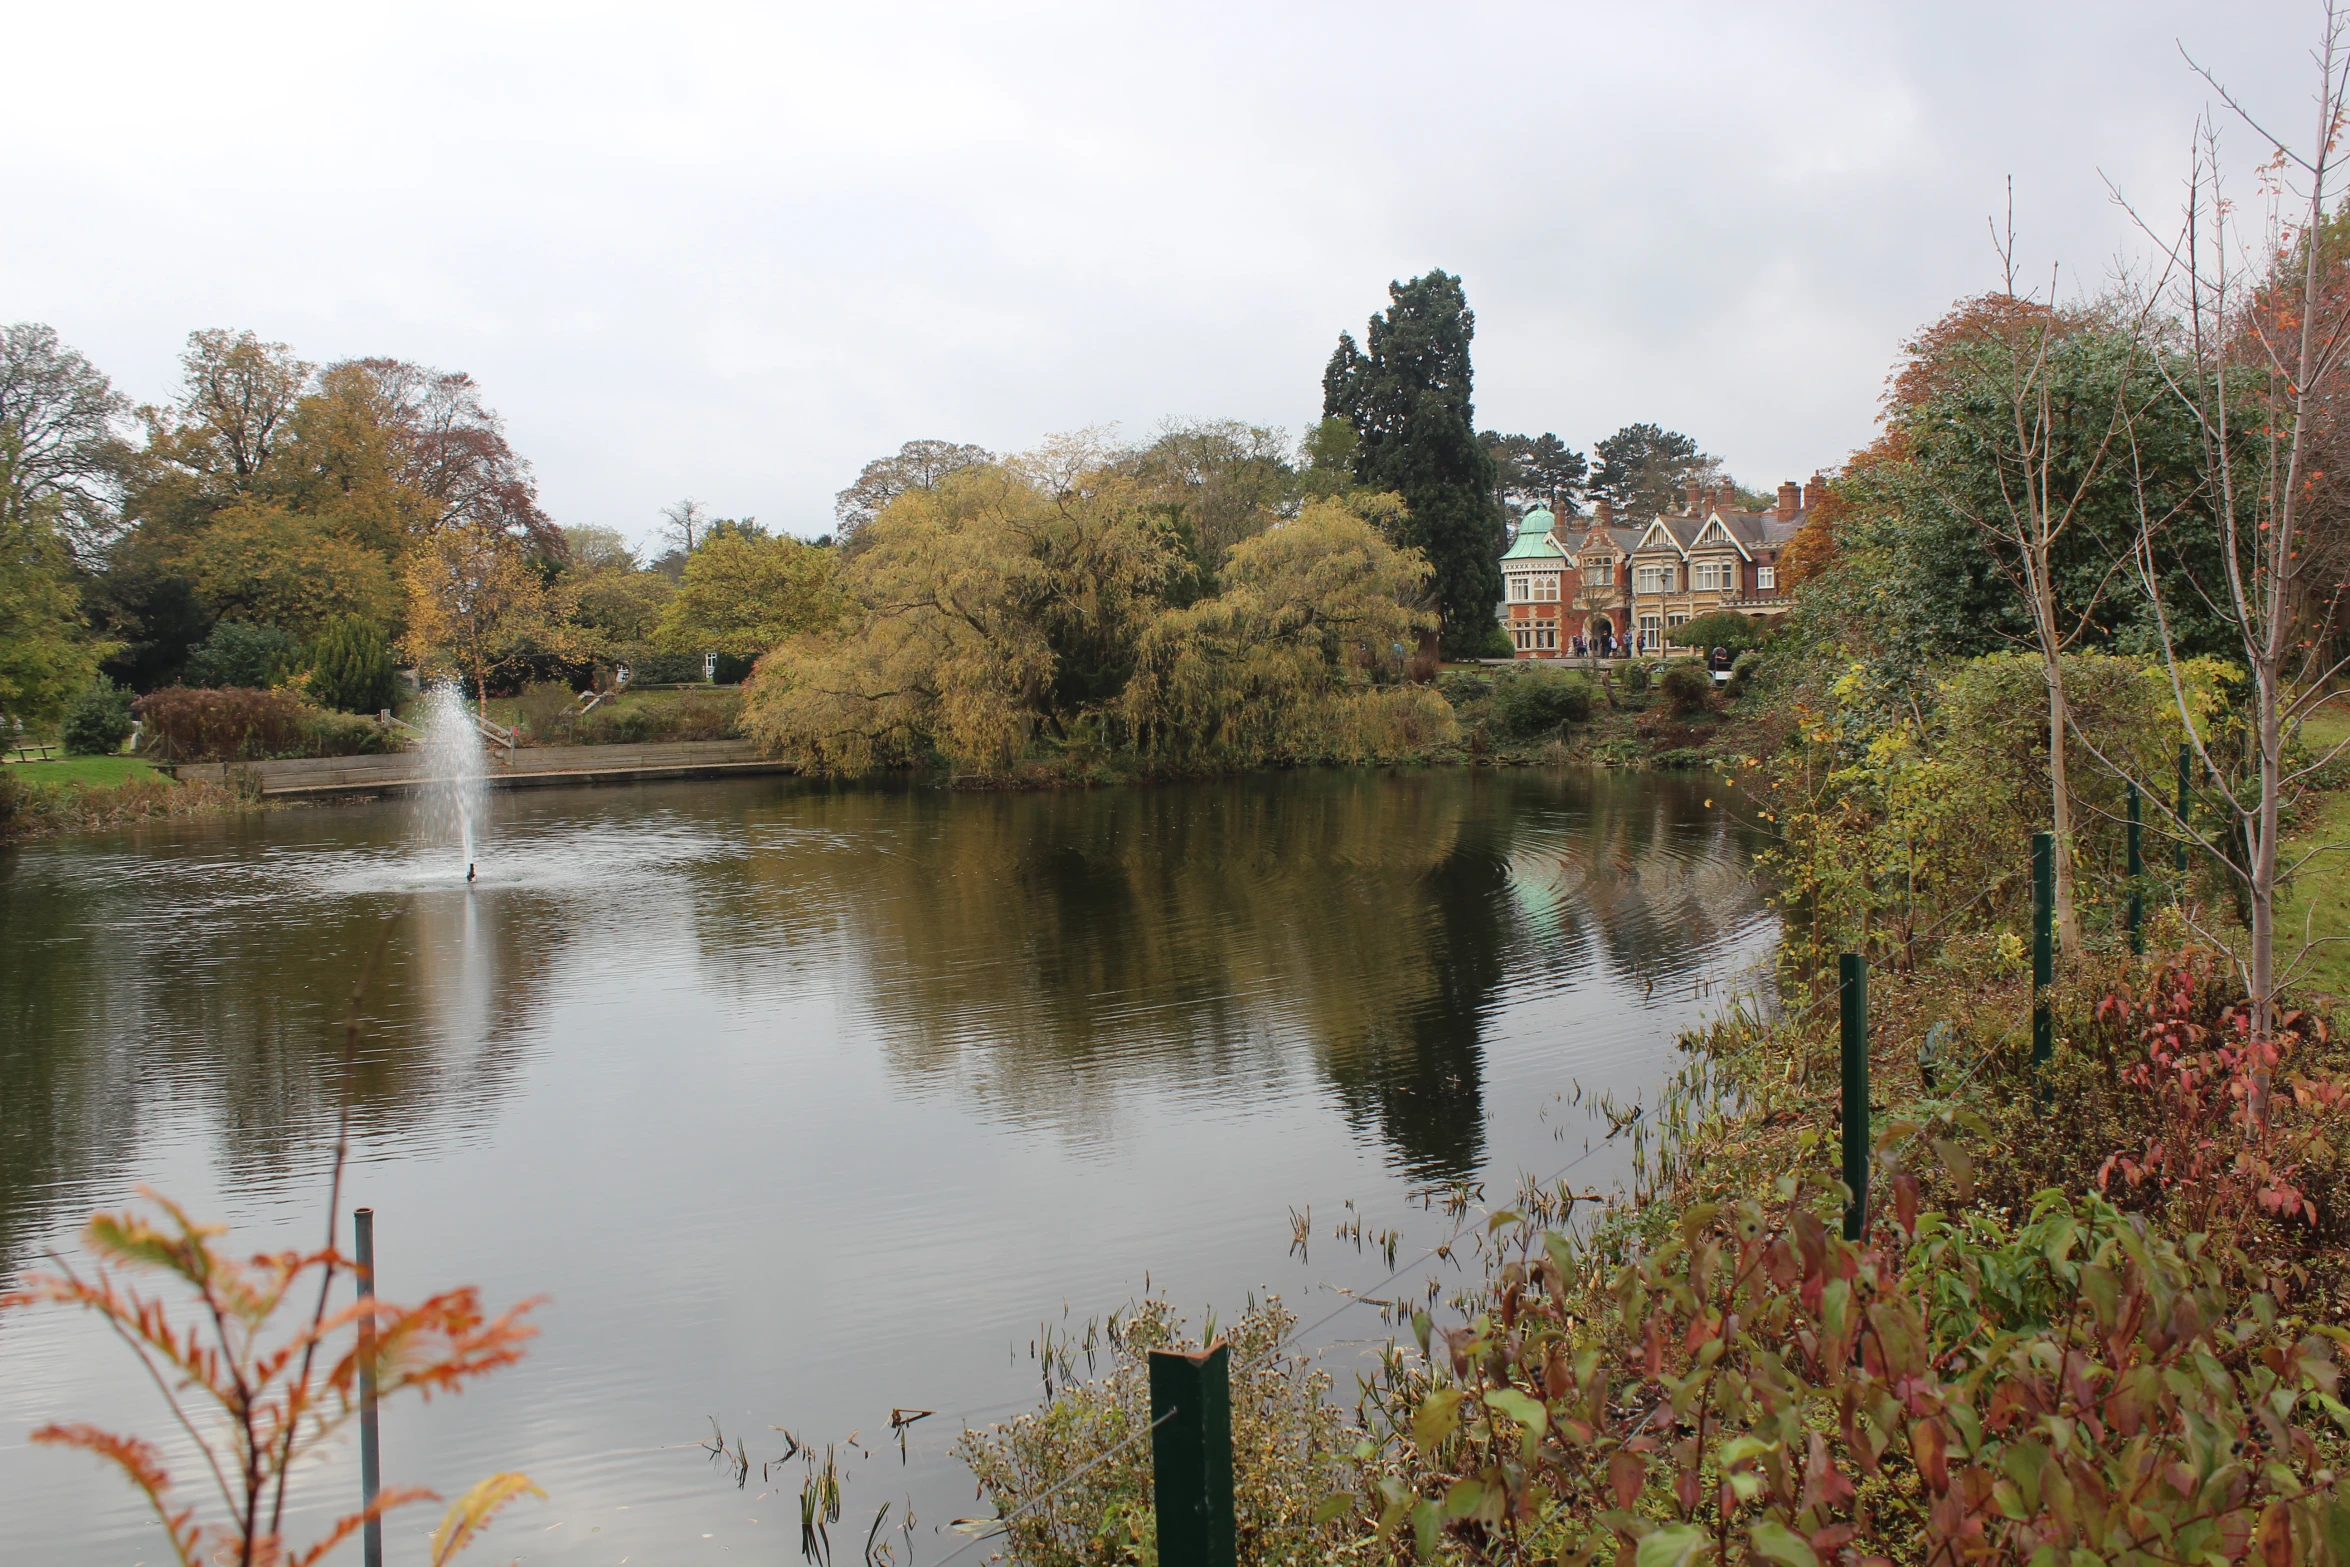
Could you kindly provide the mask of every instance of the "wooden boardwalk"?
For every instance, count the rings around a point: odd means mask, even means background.
[[[502,747],[486,747],[485,782],[495,788],[611,783],[791,772],[789,765],[761,755],[750,741],[728,740],[627,745],[520,747],[509,762]],[[265,797],[409,793],[447,780],[427,775],[425,753],[414,751],[385,755],[177,765],[166,768],[180,778],[243,784]]]

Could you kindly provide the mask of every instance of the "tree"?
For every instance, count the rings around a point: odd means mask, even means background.
[[[1495,501],[1496,460],[1475,433],[1469,350],[1475,324],[1460,280],[1439,270],[1390,287],[1391,306],[1368,323],[1366,352],[1343,332],[1324,374],[1324,416],[1346,418],[1358,436],[1353,477],[1366,487],[1399,493],[1407,512],[1403,541],[1420,550],[1433,569],[1432,584],[1446,651],[1460,657],[1483,652],[1495,635],[1493,611],[1501,596],[1502,519]]]
[[[191,651],[184,679],[194,686],[216,688],[266,688],[280,684],[288,673],[297,652],[292,638],[275,626],[224,619],[217,623],[204,641]]]
[[[396,626],[402,610],[399,576],[389,556],[336,534],[329,519],[294,511],[278,501],[242,501],[217,513],[180,555],[181,565],[207,608],[215,615],[276,626],[304,640],[334,619],[355,614],[382,626]]]
[[[2344,585],[2325,571],[2340,559],[2350,520],[2341,478],[2324,470],[2341,441],[2342,404],[2350,387],[2350,284],[2334,220],[2341,198],[2340,137],[2350,117],[2350,72],[2343,14],[2329,3],[2319,51],[2318,116],[2311,142],[2295,148],[2261,127],[2208,71],[2197,71],[2269,148],[2265,231],[2243,238],[2221,179],[2216,127],[2200,123],[2182,222],[2163,242],[2170,269],[2141,304],[2169,306],[2164,352],[2153,357],[2170,404],[2193,421],[2201,482],[2192,503],[2217,534],[2218,571],[2190,586],[2228,627],[2249,688],[2244,710],[2221,717],[2196,713],[2171,625],[2194,601],[2168,585],[2166,525],[2176,505],[2158,491],[2142,493],[2133,561],[2136,580],[2156,619],[2179,713],[2199,772],[2198,815],[2214,813],[2224,830],[2192,834],[2241,889],[2249,936],[2238,957],[2251,1002],[2251,1044],[2263,1054],[2254,1077],[2253,1117],[2264,1122],[2283,988],[2308,953],[2280,969],[2276,952],[2275,903],[2278,884],[2295,867],[2279,863],[2280,834],[2291,795],[2343,752],[2340,745],[2297,766],[2288,758],[2305,716],[2329,699],[2345,665],[2334,635]],[[2239,248],[2266,261],[2256,267],[2239,262]],[[2162,790],[2145,791],[2164,810]]]
[[[1607,501],[1619,518],[1643,520],[1679,510],[1682,490],[1714,462],[1700,452],[1695,439],[1651,423],[1635,423],[1596,443],[1592,452],[1598,463],[1589,482],[1590,499]]]
[[[1667,644],[1704,650],[1719,646],[1733,653],[1761,647],[1766,630],[1755,618],[1728,611],[1718,611],[1695,617],[1665,632]]]
[[[1567,447],[1555,434],[1547,432],[1540,436],[1504,435],[1488,431],[1480,439],[1494,455],[1499,473],[1499,495],[1518,515],[1543,505],[1561,513],[1573,507],[1581,495],[1590,470],[1586,456]]]
[[[569,652],[570,639],[551,615],[548,588],[515,539],[501,531],[454,526],[441,530],[410,552],[407,569],[408,627],[404,644],[410,660],[429,675],[462,675],[471,679],[478,702],[486,702],[487,681],[527,654]]]
[[[1132,469],[1159,495],[1177,529],[1190,543],[1203,589],[1210,589],[1229,549],[1295,512],[1299,493],[1298,476],[1289,459],[1285,431],[1235,420],[1168,421],[1156,439],[1131,457]]]
[[[698,547],[708,521],[707,507],[690,496],[662,508],[660,514],[663,520],[659,532],[661,537],[669,542],[673,553],[690,557]]]
[[[392,707],[399,685],[390,646],[379,625],[359,617],[344,617],[327,627],[312,649],[308,695],[321,706],[348,712],[375,713]]]
[[[148,452],[167,469],[163,485],[178,503],[169,521],[180,524],[227,503],[230,498],[260,490],[314,369],[284,344],[263,342],[253,333],[214,329],[192,332],[182,356],[183,384],[180,397],[170,406],[140,410],[148,426]]]
[[[22,322],[0,329],[0,439],[11,451],[0,496],[0,530],[30,525],[36,505],[57,525],[69,549],[84,563],[94,563],[119,526],[119,482],[126,449],[116,427],[129,408],[127,402],[83,356],[60,343],[54,330],[40,323]]]
[[[1421,604],[1430,570],[1417,553],[1388,544],[1375,526],[1342,501],[1315,500],[1299,516],[1233,546],[1219,595],[1162,613],[1142,636],[1136,673],[1123,692],[1123,711],[1142,748],[1165,757],[1253,765],[1274,759],[1319,759],[1334,752],[1353,758],[1414,746],[1378,743],[1403,727],[1422,745],[1450,729],[1450,706],[1426,688],[1376,683],[1373,674],[1401,672],[1397,647],[1415,644],[1435,619]]]
[[[1327,416],[1307,431],[1301,441],[1300,487],[1305,496],[1331,498],[1345,495],[1355,488],[1354,463],[1360,440],[1353,426],[1345,417]]]
[[[591,525],[565,526],[562,530],[568,566],[575,572],[585,574],[609,571],[633,572],[639,569],[640,563],[636,550],[617,529]]]
[[[131,694],[102,675],[97,677],[73,703],[59,731],[68,755],[115,755],[134,732]]]
[[[933,491],[952,474],[996,461],[993,454],[978,446],[921,438],[904,443],[897,454],[867,463],[853,484],[837,494],[835,514],[838,525],[836,537],[843,544],[853,543],[860,531],[903,493]]]
[[[662,608],[655,638],[672,652],[689,653],[715,651],[749,659],[759,658],[796,635],[832,628],[848,607],[836,580],[837,554],[792,538],[728,532],[711,537],[687,559],[682,583]]]
[[[561,529],[540,508],[530,464],[511,448],[502,418],[483,401],[479,385],[465,372],[444,372],[393,358],[368,358],[331,365],[321,383],[364,388],[373,399],[385,435],[392,476],[408,510],[408,531],[413,538],[456,527],[508,535],[542,558],[559,562],[565,548]]]
[[[111,650],[90,641],[70,574],[71,563],[56,516],[62,504],[54,494],[31,495],[18,513],[0,516],[0,721],[44,726],[58,717],[76,692],[88,684],[101,656]],[[17,447],[14,433],[0,427],[0,494],[17,494],[11,472]]]
[[[951,475],[934,489],[905,491],[862,530],[864,547],[842,561],[842,583],[852,603],[848,629],[836,636],[807,635],[760,664],[752,682],[745,722],[757,737],[811,771],[856,773],[940,754],[964,770],[1003,771],[1038,737],[1064,743],[1108,720],[1134,666],[1138,641],[1159,608],[1162,588],[1187,565],[1185,552],[1138,481],[1110,466],[1075,472],[1062,460],[1074,446],[1018,467],[984,465]]]

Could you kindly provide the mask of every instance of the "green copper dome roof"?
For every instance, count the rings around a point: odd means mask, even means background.
[[[1557,519],[1547,508],[1538,506],[1520,519],[1514,541],[1503,557],[1503,561],[1535,559],[1563,560],[1566,553],[1551,533]]]

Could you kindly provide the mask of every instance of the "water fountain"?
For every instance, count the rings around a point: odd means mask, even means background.
[[[455,838],[461,849],[467,883],[475,880],[477,827],[486,797],[484,748],[479,728],[459,686],[451,680],[435,684],[427,694],[424,754],[425,787],[421,797],[421,817],[426,830],[439,842]]]

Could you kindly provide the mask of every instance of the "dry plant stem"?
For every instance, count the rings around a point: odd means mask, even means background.
[[[381,921],[375,941],[357,977],[347,1007],[338,1099],[337,1135],[332,1155],[327,1211],[327,1232],[324,1246],[325,1262],[311,1325],[312,1333],[303,1353],[299,1388],[309,1388],[319,1334],[318,1330],[325,1317],[336,1272],[334,1262],[343,1176],[347,1158],[352,1086],[361,1021],[361,1008],[394,930],[413,902],[406,899]],[[271,1508],[269,1532],[274,1538],[279,1533],[292,1448],[299,1426],[300,1412],[297,1408],[287,1423],[280,1452],[276,1488]],[[248,1517],[247,1540],[252,1538],[251,1521]]]

